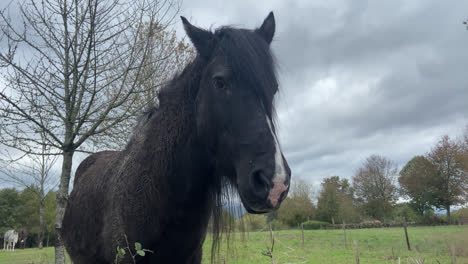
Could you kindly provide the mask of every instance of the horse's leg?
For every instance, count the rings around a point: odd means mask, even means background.
[[[12,244],[12,251],[16,250],[15,249],[15,247],[16,243],[14,241]]]

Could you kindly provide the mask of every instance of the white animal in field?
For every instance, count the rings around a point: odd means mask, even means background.
[[[18,241],[18,233],[14,230],[8,230],[4,235],[4,250],[10,251],[14,251],[15,246]]]

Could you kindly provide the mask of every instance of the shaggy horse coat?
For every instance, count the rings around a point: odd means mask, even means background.
[[[182,17],[185,28],[199,55],[159,93],[159,107],[153,107],[140,118],[124,151],[104,151],[91,155],[80,164],[76,172],[74,185],[64,217],[62,235],[67,251],[75,264],[87,263],[113,263],[117,253],[116,249],[129,247],[133,252],[135,241],[154,252],[137,258],[138,263],[200,263],[209,219],[213,217],[214,243],[218,240],[221,228],[222,203],[229,199],[226,188],[236,189],[246,209],[252,213],[264,213],[278,208],[289,190],[290,170],[281,152],[272,120],[274,115],[273,98],[278,89],[273,60],[269,46],[275,30],[274,16],[271,12],[260,28],[253,30],[224,27],[212,32],[195,27]],[[123,263],[133,262],[127,253]]]

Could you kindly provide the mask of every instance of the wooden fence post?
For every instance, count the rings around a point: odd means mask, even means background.
[[[302,239],[302,247],[304,247],[304,233],[303,222],[301,225]]]
[[[344,219],[343,221],[343,225],[342,223],[344,234],[344,239],[345,249],[347,249],[347,245],[346,230],[346,225]]]
[[[411,248],[408,235],[407,228],[407,223],[405,218],[404,223],[404,225],[403,223],[405,233],[406,241],[408,250],[411,251]]]
[[[356,263],[356,264],[360,264],[359,255],[358,245],[356,240],[354,240],[355,253]]]

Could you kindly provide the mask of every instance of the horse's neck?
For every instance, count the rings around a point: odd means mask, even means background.
[[[161,91],[160,106],[158,110],[154,112],[149,120],[133,138],[133,145],[126,150],[138,169],[147,172],[155,177],[151,180],[157,185],[158,189],[163,191],[166,197],[171,197],[172,202],[183,202],[188,203],[204,198],[211,187],[210,182],[211,173],[209,156],[203,151],[204,147],[196,137],[196,129],[194,101],[191,93],[198,88],[200,77],[200,62],[196,60],[189,65],[181,74],[172,81],[170,87],[166,87]]]

